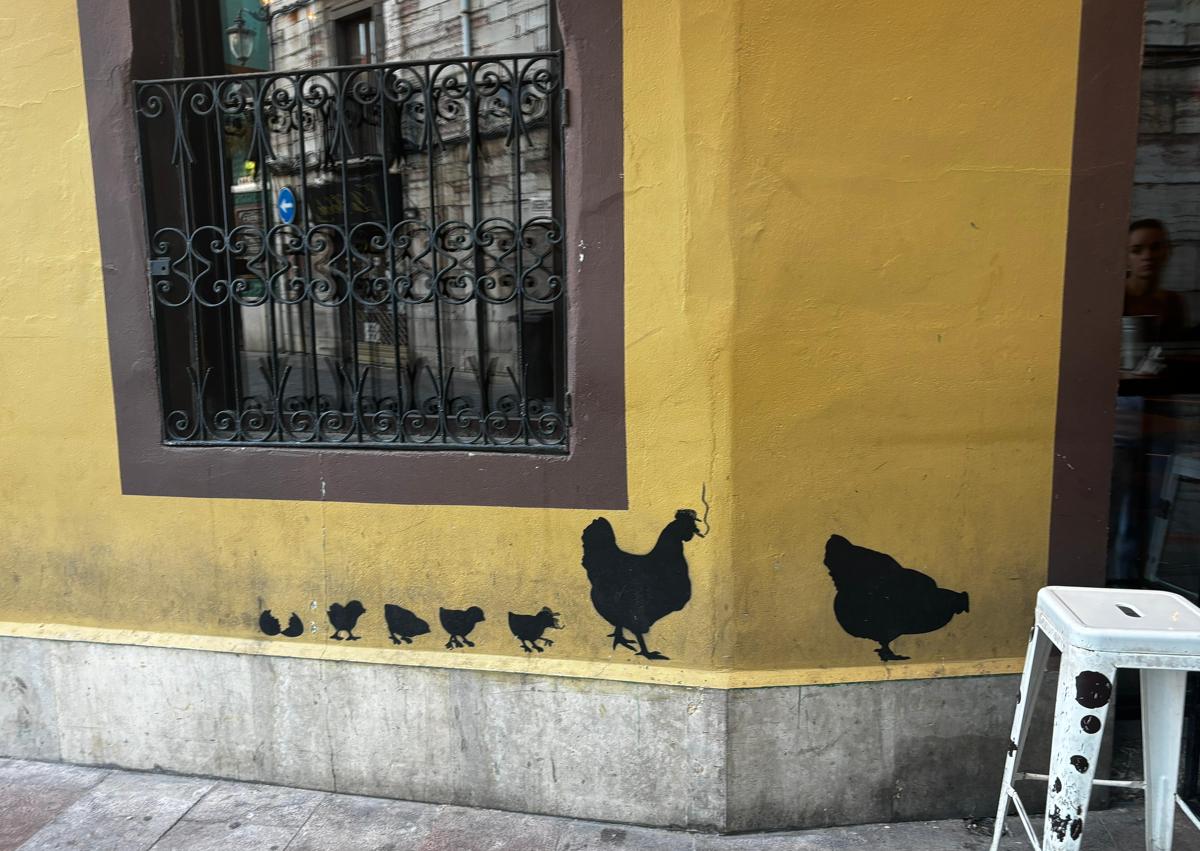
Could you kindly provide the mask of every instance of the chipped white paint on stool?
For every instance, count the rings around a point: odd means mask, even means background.
[[[1150,851],[1171,851],[1176,802],[1199,828],[1198,819],[1176,794],[1187,670],[1200,670],[1200,609],[1175,594],[1158,591],[1049,587],[1040,590],[1014,718],[991,849],[998,850],[1010,801],[1014,806],[1032,846],[1039,846],[1033,827],[1012,783],[1025,778],[1048,782],[1045,825],[1040,846],[1044,851],[1077,851],[1081,846],[1092,785],[1144,788],[1146,799],[1146,848]],[[1141,673],[1145,780],[1141,781],[1095,780],[1095,771],[1118,668],[1138,669]],[[1062,651],[1056,702],[1050,772],[1046,775],[1020,772],[1018,768],[1033,712],[1033,706],[1052,644]]]

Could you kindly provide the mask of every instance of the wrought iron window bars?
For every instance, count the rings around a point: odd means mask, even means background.
[[[568,446],[569,404],[565,378],[564,230],[561,209],[563,95],[560,52],[549,52],[135,82],[149,247],[149,279],[156,331],[164,442],[173,445],[269,445],[564,452]]]

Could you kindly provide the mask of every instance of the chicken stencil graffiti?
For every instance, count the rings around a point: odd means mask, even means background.
[[[533,614],[508,613],[509,629],[525,653],[542,653],[555,643],[545,636],[546,631],[564,629],[559,613],[546,606]],[[475,643],[468,638],[478,624],[486,620],[483,610],[476,605],[463,610],[439,608],[439,621],[449,637],[445,645],[447,649],[474,647]],[[413,639],[431,632],[429,623],[414,612],[397,604],[386,603],[383,610],[389,638],[394,645],[402,646],[413,643]],[[333,630],[329,639],[357,641],[362,637],[354,634],[360,618],[368,612],[360,601],[352,600],[345,604],[332,603],[327,612]],[[305,627],[298,615],[293,612],[285,629],[271,609],[260,612],[258,629],[267,636],[297,637],[304,633]]]
[[[710,507],[705,486],[700,493],[705,515],[689,508],[676,510],[674,518],[663,528],[652,550],[642,555],[621,550],[611,523],[604,517],[595,518],[582,532],[582,563],[591,587],[590,599],[598,614],[612,626],[612,649],[621,646],[648,660],[669,660],[668,656],[647,646],[646,635],[659,620],[686,607],[692,597],[692,586],[683,545],[696,537],[705,538],[711,530],[708,521]],[[564,629],[560,613],[545,605],[535,613],[524,614],[508,610],[508,629],[526,654],[542,654],[556,642],[546,636],[547,631]],[[472,606],[464,609],[438,608],[438,621],[448,637],[444,647],[449,650],[477,646],[469,637],[486,618],[482,607]],[[389,639],[396,646],[412,645],[413,639],[430,633],[430,624],[413,611],[388,602],[382,607]],[[369,612],[358,599],[345,604],[331,603],[326,613],[333,629],[329,639],[355,641],[362,637],[354,633],[361,618]],[[285,630],[269,609],[260,614],[260,630],[268,636],[297,636],[303,632],[303,624],[295,614]]]
[[[287,628],[282,628],[279,620],[272,613],[269,608],[260,613],[259,622],[259,629],[268,636],[275,636],[282,635],[286,637],[297,637],[303,634],[305,629],[303,622],[295,612],[291,614]]]
[[[527,653],[544,652],[544,646],[539,646],[539,642],[546,647],[553,645],[554,641],[543,636],[547,629],[562,629],[559,613],[553,611],[548,607],[544,607],[536,614],[530,615],[507,612],[510,630],[520,643],[521,648]]]
[[[346,632],[345,640],[358,641],[362,636],[356,636],[352,633],[359,619],[367,611],[359,600],[352,600],[344,605],[336,602],[332,603],[327,611],[327,615],[331,624],[335,629],[329,637],[335,640],[344,640],[340,633]]]
[[[702,490],[701,499],[706,508],[703,520],[694,509],[680,509],[662,531],[653,549],[642,556],[625,552],[618,545],[613,527],[605,517],[596,518],[582,533],[583,564],[591,586],[591,600],[599,615],[612,626],[613,649],[620,645],[649,660],[668,660],[669,656],[648,649],[644,636],[662,618],[685,607],[691,599],[691,583],[683,545],[694,537],[705,537],[709,531],[707,494]],[[624,634],[627,629],[637,641],[636,647]],[[706,531],[699,530],[702,522]]]
[[[834,614],[842,628],[852,636],[872,640],[881,645],[875,651],[883,662],[906,660],[910,657],[897,655],[890,646],[899,636],[933,632],[947,625],[955,615],[969,611],[968,593],[939,588],[934,579],[918,571],[904,568],[889,555],[852,544],[846,538],[835,534],[826,543],[824,562],[835,585]]]
[[[444,646],[448,649],[460,648],[465,646],[474,647],[474,643],[467,638],[477,624],[485,620],[484,612],[479,606],[472,606],[465,610],[458,610],[443,608],[439,608],[439,621],[450,638]]]
[[[413,612],[398,605],[389,603],[384,605],[384,614],[390,637],[393,644],[412,644],[412,638],[430,633],[429,624]]]

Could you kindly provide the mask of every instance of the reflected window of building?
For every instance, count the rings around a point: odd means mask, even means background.
[[[376,46],[375,19],[374,10],[368,10],[336,19],[337,65],[362,65],[374,63],[380,59]]]

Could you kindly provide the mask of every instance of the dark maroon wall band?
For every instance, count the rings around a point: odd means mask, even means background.
[[[1125,0],[1083,0],[1075,125],[1072,159],[1054,456],[1048,580],[1051,584],[1104,585],[1111,466],[1126,242],[1136,154],[1144,3]]]

